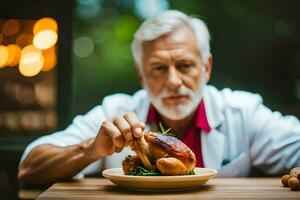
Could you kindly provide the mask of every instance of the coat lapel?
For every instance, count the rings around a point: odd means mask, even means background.
[[[223,154],[225,138],[223,134],[216,129],[212,129],[209,133],[209,134],[202,131],[201,137],[202,153],[203,160],[204,162],[204,166],[208,168],[219,169],[221,166],[223,159]]]
[[[223,108],[223,104],[218,95],[211,94],[214,92],[210,86],[205,86],[204,89],[203,96],[206,113],[208,122],[212,130],[208,133],[202,130],[201,139],[202,151],[202,155],[204,163],[204,166],[209,168],[220,169],[221,165],[222,165],[224,148],[225,138],[224,134],[220,132],[217,128],[221,125],[224,120]]]

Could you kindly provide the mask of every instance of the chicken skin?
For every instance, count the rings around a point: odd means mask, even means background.
[[[133,167],[139,163],[141,163],[147,168],[154,171],[158,170],[161,174],[166,175],[186,175],[191,173],[195,167],[196,161],[195,155],[190,148],[181,141],[175,137],[159,133],[153,132],[147,133],[149,134],[144,134],[140,139],[136,139],[132,141],[131,146],[132,150],[138,155],[136,156],[131,156],[126,158],[123,162],[123,170],[126,175]]]

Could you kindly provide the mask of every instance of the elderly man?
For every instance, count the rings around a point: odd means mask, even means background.
[[[179,11],[166,11],[144,22],[136,33],[132,45],[132,49],[140,82],[143,89],[131,96],[123,94],[117,94],[106,97],[102,103],[83,116],[77,116],[69,127],[64,130],[38,139],[29,145],[25,151],[20,164],[19,179],[24,185],[39,184],[48,184],[60,180],[97,172],[105,168],[120,167],[122,161],[126,155],[132,153],[127,144],[134,138],[140,138],[144,131],[155,130],[159,122],[163,123],[165,127],[171,128],[172,132],[195,152],[198,167],[207,167],[219,170],[219,176],[248,176],[252,167],[270,175],[280,174],[290,168],[300,165],[300,125],[297,118],[290,116],[283,116],[277,112],[273,112],[263,105],[261,96],[250,93],[225,89],[219,91],[215,87],[206,85],[210,78],[212,67],[212,59],[209,42],[210,37],[205,23],[199,19],[190,17]]]

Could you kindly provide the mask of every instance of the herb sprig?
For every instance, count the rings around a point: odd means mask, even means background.
[[[162,134],[168,136],[176,136],[173,134],[168,132],[172,129],[170,128],[169,127],[166,131],[162,124],[163,123],[159,122],[159,127]]]

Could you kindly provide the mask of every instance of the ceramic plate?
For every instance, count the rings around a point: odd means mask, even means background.
[[[210,179],[217,175],[217,170],[206,168],[194,168],[195,175],[171,176],[138,176],[124,175],[122,168],[113,168],[102,171],[102,175],[107,178],[113,183],[126,189],[142,191],[168,191],[189,190],[194,189],[199,187],[204,184]]]

